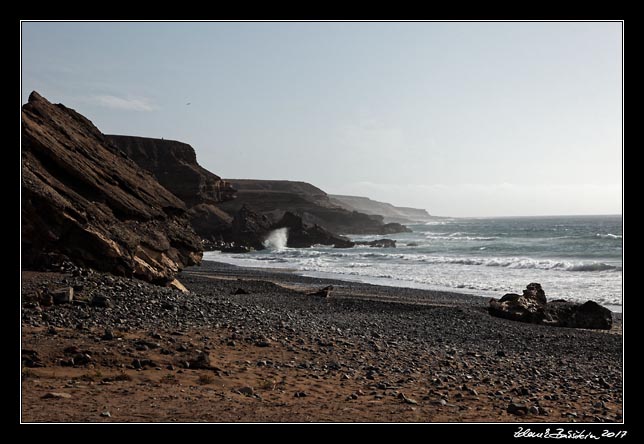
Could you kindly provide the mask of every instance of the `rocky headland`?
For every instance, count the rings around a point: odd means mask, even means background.
[[[237,191],[236,199],[220,204],[220,208],[232,214],[236,213],[242,206],[247,206],[258,212],[266,215],[275,222],[281,219],[285,212],[289,212],[300,216],[305,224],[313,226],[317,225],[333,233],[346,234],[379,234],[383,235],[409,231],[407,227],[398,223],[385,223],[382,215],[367,214],[353,210],[349,210],[334,203],[324,191],[310,184],[303,182],[276,180],[227,179]]]
[[[75,111],[59,104],[53,105],[34,91],[22,109],[22,268],[43,268],[69,259],[79,265],[123,276],[132,276],[148,281],[162,284],[172,282],[176,273],[186,266],[199,264],[202,254],[201,242],[189,225],[184,203],[164,187],[151,175],[113,146],[90,121]]]

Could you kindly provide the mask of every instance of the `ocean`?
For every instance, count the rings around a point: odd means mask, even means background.
[[[210,252],[204,253],[204,259],[251,267],[290,269],[302,275],[395,286],[458,292],[498,298],[509,292],[520,293],[528,283],[537,282],[542,285],[548,298],[576,301],[593,300],[617,312],[621,312],[623,299],[623,253],[622,216],[605,216],[510,217],[506,218],[447,218],[420,224],[407,224],[414,232],[391,235],[348,236],[355,241],[389,238],[397,241],[397,248],[376,248],[365,246],[343,249],[322,246],[305,249],[283,248],[279,242],[262,251],[245,254]]]

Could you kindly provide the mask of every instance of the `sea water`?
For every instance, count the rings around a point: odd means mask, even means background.
[[[206,253],[203,258],[243,266],[291,269],[303,275],[396,286],[440,290],[474,294],[486,297],[499,297],[508,292],[520,293],[529,282],[539,282],[549,298],[560,298],[576,301],[593,300],[615,311],[621,311],[623,299],[623,266],[622,262],[623,240],[621,216],[560,216],[554,217],[478,218],[449,218],[409,225],[413,232],[390,235],[348,236],[353,240],[369,240],[386,237],[397,241],[397,248],[374,248],[366,246],[343,249],[321,246],[306,249],[272,248],[249,254]]]

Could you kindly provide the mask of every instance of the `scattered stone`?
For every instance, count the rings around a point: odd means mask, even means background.
[[[106,308],[113,308],[114,304],[111,299],[107,296],[103,295],[96,295],[92,298],[91,303],[92,307]]]
[[[104,411],[102,412],[101,412],[100,416],[103,417],[111,417],[111,413],[108,411]]]
[[[67,399],[72,398],[72,395],[67,393],[61,392],[49,392],[42,396],[43,399]]]
[[[519,403],[510,403],[507,408],[507,412],[518,416],[523,416],[527,414],[528,412],[528,408],[525,404]]]
[[[71,304],[73,299],[74,293],[74,289],[70,287],[66,288],[63,288],[55,290],[51,292],[54,304]]]
[[[404,393],[400,392],[397,397],[397,398],[401,400],[405,403],[415,405],[419,403],[415,400],[411,398],[408,398]]]
[[[92,359],[90,355],[86,353],[80,353],[75,355],[74,355],[73,359],[74,365],[85,365],[90,363]]]
[[[188,361],[189,365],[189,368],[194,369],[212,369],[210,358],[208,353],[202,352],[194,358]]]
[[[330,285],[316,291],[308,293],[309,296],[313,296],[317,297],[328,298],[333,290],[333,286],[331,285]]]
[[[308,396],[306,392],[302,391],[297,391],[299,392],[295,392],[294,397],[298,398],[302,398]]]
[[[247,396],[253,396],[255,393],[253,388],[249,386],[244,386],[246,387],[242,387],[236,390],[237,393]]]
[[[105,329],[105,331],[103,335],[101,336],[101,340],[113,340],[115,337],[111,329]]]

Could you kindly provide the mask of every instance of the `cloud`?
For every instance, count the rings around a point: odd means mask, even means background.
[[[157,108],[151,104],[150,100],[145,98],[130,98],[132,97],[125,98],[112,95],[97,95],[92,97],[92,101],[100,106],[108,108],[123,110],[147,112],[156,110]]]

